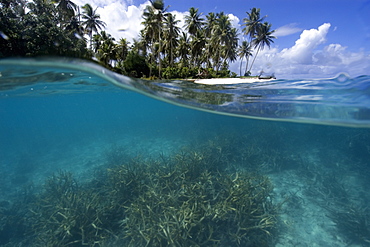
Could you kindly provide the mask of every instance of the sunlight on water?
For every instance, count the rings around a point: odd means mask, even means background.
[[[190,81],[154,81],[135,79],[117,74],[95,64],[78,60],[58,60],[13,59],[0,61],[0,97],[31,96],[38,96],[50,94],[64,94],[112,90],[118,90],[108,84],[113,84],[122,88],[130,90],[173,104],[214,113],[241,117],[280,121],[287,121],[355,127],[370,127],[370,76],[366,75],[354,78],[341,74],[331,79],[308,79],[287,80],[281,79],[251,83],[219,85],[205,85],[194,83]]]

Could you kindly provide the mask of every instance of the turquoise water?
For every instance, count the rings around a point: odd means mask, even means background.
[[[142,81],[118,75],[96,65],[74,60],[25,60],[0,60],[0,67],[0,241],[0,246],[42,246],[38,239],[46,239],[49,233],[32,232],[39,226],[32,223],[43,217],[43,206],[37,206],[49,177],[62,171],[71,172],[81,187],[97,179],[96,174],[113,166],[138,157],[144,160],[168,157],[193,149],[201,151],[212,145],[223,158],[223,162],[237,171],[244,170],[256,172],[269,178],[274,189],[268,197],[276,205],[281,205],[276,217],[274,237],[267,243],[254,243],[249,246],[370,246],[370,215],[367,207],[370,202],[370,128],[370,75],[352,78],[343,74],[333,79],[297,80],[280,80],[251,84],[206,86],[184,81]],[[129,239],[119,227],[110,227],[103,240],[99,239],[100,246],[128,246]],[[62,229],[56,230],[57,234],[50,247],[62,243],[66,246],[82,246],[86,243],[81,236],[81,227],[76,227],[77,237],[69,242],[62,242],[75,233],[61,234]],[[236,240],[228,246],[242,246]],[[120,220],[130,216],[122,214]]]

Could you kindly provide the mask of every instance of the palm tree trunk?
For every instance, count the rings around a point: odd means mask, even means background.
[[[174,54],[173,49],[174,51],[173,46],[173,42],[172,39],[170,44],[171,46],[170,50],[171,54],[170,59],[171,59],[170,63],[172,67],[173,66],[174,60]]]
[[[151,41],[151,45],[150,60],[149,73],[149,77],[152,77],[152,65],[154,62],[154,51],[155,53],[154,46],[154,42],[152,37]]]
[[[248,56],[246,59],[246,60],[245,74],[249,73],[248,72],[249,58]]]
[[[89,37],[90,35],[90,46],[91,52],[93,50],[92,45],[92,33],[91,31]]]
[[[256,58],[260,50],[261,46],[262,45],[259,45],[255,56],[249,69],[250,72],[254,64]]]
[[[158,38],[159,44],[158,56],[159,62],[158,66],[159,72],[158,70],[159,75],[159,79],[161,79],[161,54],[162,50],[161,41],[161,27],[159,22],[158,21],[158,25],[159,35],[158,33],[159,40]]]
[[[250,74],[248,72],[248,68],[250,56],[247,56],[246,59],[247,60],[246,63],[245,74]],[[252,39],[250,36],[249,44],[251,45],[252,43]]]
[[[243,58],[241,58],[240,65],[240,76],[242,76],[242,68]]]

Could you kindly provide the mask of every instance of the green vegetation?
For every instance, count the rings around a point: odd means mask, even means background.
[[[115,209],[111,207],[110,202],[105,198],[103,193],[91,188],[87,187],[82,188],[80,184],[73,178],[71,173],[64,172],[60,172],[48,179],[45,184],[42,192],[36,196],[33,202],[30,206],[31,215],[29,220],[30,230],[34,236],[33,243],[37,246],[80,246],[84,245],[93,246],[108,237],[112,235],[112,230],[115,226],[114,220],[115,213]]]
[[[0,207],[1,219],[0,236],[5,236],[9,229],[17,229],[9,238],[2,238],[4,246],[161,246],[269,246],[276,240],[276,234],[278,207],[271,200],[272,186],[268,178],[257,173],[235,168],[232,163],[234,158],[229,152],[230,139],[215,139],[195,149],[186,149],[169,157],[162,155],[155,159],[146,157],[129,158],[123,149],[115,148],[107,153],[107,166],[88,181],[79,182],[68,172],[59,172],[48,178],[42,189],[6,210]]]
[[[232,27],[230,19],[224,12],[216,13],[211,12],[204,16],[198,9],[193,7],[189,9],[189,15],[185,17],[185,27],[180,27],[175,15],[170,13],[162,0],[151,1],[143,13],[143,28],[140,33],[140,37],[131,44],[125,39],[116,40],[109,34],[103,30],[106,25],[100,18],[99,14],[88,3],[81,8],[69,0],[59,0],[55,1],[47,0],[0,0],[0,57],[19,56],[68,56],[96,60],[104,66],[117,72],[136,77],[157,78],[192,78],[199,77],[204,78],[237,76],[230,74],[229,63],[241,59],[240,75],[242,72],[242,62],[245,57],[247,61],[244,75],[249,75],[259,51],[273,42],[274,36],[269,23],[263,21],[265,17],[260,18],[260,9],[253,8],[244,19],[244,24],[243,34],[250,39],[239,44],[237,28]],[[249,67],[249,61],[253,53],[253,49],[257,49],[253,60]]]
[[[0,43],[0,57],[19,56],[38,56],[42,55],[57,56],[69,56],[85,58],[91,57],[91,55],[86,47],[86,43],[82,37],[83,33],[82,28],[78,22],[78,18],[75,14],[75,5],[68,1],[61,1],[54,4],[49,1],[45,1],[37,0],[30,2],[19,0],[13,0],[11,1],[0,1],[0,18],[1,22]]]

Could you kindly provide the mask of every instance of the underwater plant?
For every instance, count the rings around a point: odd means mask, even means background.
[[[233,164],[236,158],[231,154],[232,141],[219,137],[193,149],[185,148],[179,152],[169,156],[161,154],[156,158],[141,156],[132,158],[121,150],[114,150],[115,154],[107,156],[108,162],[120,160],[115,166],[111,164],[106,165],[86,181],[77,181],[70,172],[60,171],[47,179],[41,189],[33,193],[31,199],[22,204],[22,210],[18,210],[13,214],[8,210],[0,210],[0,217],[2,213],[9,214],[1,218],[0,226],[17,227],[22,230],[18,236],[14,235],[4,240],[4,245],[15,246],[154,246],[271,246],[276,239],[278,208],[272,201],[272,184],[266,176],[238,168]],[[17,215],[18,223],[12,221],[11,215]]]
[[[71,173],[67,172],[59,172],[48,179],[44,186],[44,191],[38,195],[38,197],[32,205],[30,209],[33,215],[29,220],[32,222],[31,231],[34,238],[34,246],[93,246],[112,234],[111,229],[114,224],[112,220],[109,216],[110,211],[109,204],[103,197],[101,193],[95,191],[88,188],[83,188],[76,182]]]
[[[360,208],[354,207],[350,205],[345,205],[347,206],[342,206],[342,210],[338,210],[330,209],[329,212],[329,216],[336,225],[339,231],[343,234],[350,245],[355,244],[362,246],[370,246],[370,215],[365,208]]]
[[[143,169],[145,175],[142,178],[138,196],[125,206],[126,210],[124,219],[120,222],[124,230],[124,237],[128,239],[128,246],[268,246],[272,241],[277,221],[276,217],[277,211],[270,198],[272,187],[270,182],[266,177],[244,171],[240,171],[231,173],[225,170],[211,169],[210,164],[214,157],[201,152],[192,152],[184,154],[178,154],[165,164],[158,163],[154,166]],[[120,174],[119,167],[114,174]]]

